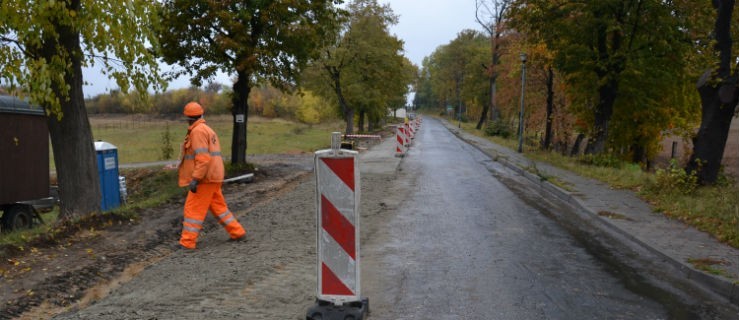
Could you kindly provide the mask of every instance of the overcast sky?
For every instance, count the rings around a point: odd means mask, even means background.
[[[379,0],[380,3],[389,3],[395,14],[400,16],[399,23],[391,28],[391,32],[405,42],[405,55],[415,64],[420,66],[424,57],[430,55],[438,46],[446,44],[453,40],[459,32],[465,29],[473,29],[480,30],[480,26],[475,21],[475,0]],[[88,69],[84,73],[85,81],[92,83],[84,87],[85,97],[92,97],[102,93],[106,93],[118,87],[113,80],[109,80],[94,70]],[[168,89],[175,89],[189,86],[189,78],[183,77],[169,84]],[[231,81],[226,74],[218,76],[216,81],[231,86]]]
[[[395,14],[400,16],[399,23],[391,28],[391,32],[401,39],[405,41],[405,55],[415,64],[420,66],[424,57],[430,55],[437,47],[448,43],[456,37],[458,33],[465,29],[481,29],[475,20],[475,0],[469,0],[380,0],[381,3],[389,3]]]

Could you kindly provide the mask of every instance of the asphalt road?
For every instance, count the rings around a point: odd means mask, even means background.
[[[683,307],[665,304],[663,299],[654,299],[642,293],[634,292],[619,273],[591,253],[582,242],[549,217],[550,213],[542,212],[528,204],[501,182],[501,177],[512,174],[477,150],[459,140],[436,121],[426,121],[417,135],[410,153],[400,164],[401,178],[408,181],[410,193],[394,215],[385,221],[378,234],[363,243],[364,293],[370,297],[371,319],[695,319],[697,315]]]
[[[427,120],[419,132],[409,153],[402,161],[392,156],[389,139],[361,157],[361,294],[370,300],[371,319],[735,319],[714,312],[709,302],[680,299],[660,288],[658,279],[621,263],[626,257],[600,242],[611,240],[585,232],[562,221],[567,209],[549,202],[519,180],[525,180],[457,138],[436,121]],[[53,319],[305,319],[305,312],[314,303],[316,290],[315,181],[310,173],[310,156],[298,166],[285,167],[299,176],[273,193],[250,190],[250,184],[227,186],[224,192],[230,207],[248,231],[247,242],[227,242],[227,236],[212,218],[195,251],[170,251],[165,248],[175,245],[180,223],[164,223],[155,233],[173,234],[171,242],[155,246],[155,258],[127,269],[121,276],[88,291],[95,295],[87,302],[74,305],[61,314],[52,313]],[[181,217],[181,203],[157,209],[156,215]],[[262,183],[270,183],[267,175]]]

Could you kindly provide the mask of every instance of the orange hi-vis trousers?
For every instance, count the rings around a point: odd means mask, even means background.
[[[243,237],[246,232],[233,214],[227,207],[221,188],[221,183],[204,183],[197,185],[196,193],[189,192],[184,206],[184,217],[183,226],[180,243],[184,248],[195,249],[198,236],[203,227],[203,223],[209,209],[233,240]]]

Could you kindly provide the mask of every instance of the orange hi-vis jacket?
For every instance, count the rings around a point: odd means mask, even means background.
[[[224,167],[219,140],[217,134],[206,124],[204,119],[199,119],[189,126],[187,135],[181,149],[181,156],[178,173],[179,175],[178,183],[180,187],[187,186],[193,179],[197,180],[201,183],[219,183],[223,182],[224,176]]]

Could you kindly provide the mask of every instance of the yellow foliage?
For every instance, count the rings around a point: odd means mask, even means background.
[[[321,122],[322,118],[321,109],[321,105],[325,103],[318,97],[314,95],[310,92],[305,92],[302,98],[302,102],[299,106],[296,115],[298,121],[305,123],[312,124],[316,124]]]

